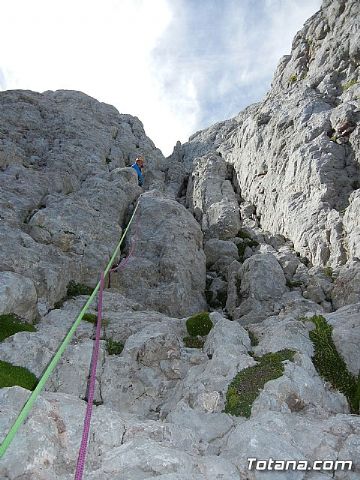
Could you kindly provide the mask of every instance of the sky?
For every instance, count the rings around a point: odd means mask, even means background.
[[[61,89],[79,90],[104,102],[114,105],[120,112],[137,116],[143,122],[146,133],[165,156],[169,155],[177,141],[186,142],[193,133],[214,123],[234,116],[248,105],[261,100],[269,88],[276,67],[282,55],[289,54],[293,37],[307,19],[320,8],[321,0],[63,0],[2,0],[0,22],[0,90],[15,89],[28,89],[40,92]]]

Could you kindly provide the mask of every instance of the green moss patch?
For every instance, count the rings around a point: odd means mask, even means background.
[[[213,327],[213,323],[210,318],[208,312],[201,312],[188,318],[186,322],[186,327],[188,332],[191,337],[204,336],[208,334]]]
[[[239,416],[250,417],[253,403],[258,396],[260,392],[268,381],[281,377],[284,371],[284,366],[282,362],[286,360],[292,360],[295,352],[291,350],[286,349],[275,353],[268,353],[260,357],[254,357],[258,364],[244,369],[236,375],[230,384],[226,396],[225,412],[235,416]]]
[[[0,316],[0,341],[2,341],[6,338],[11,336],[18,332],[23,331],[35,332],[36,328],[32,325],[27,323],[22,322],[15,314],[5,314]]]
[[[120,342],[116,341],[111,338],[110,338],[106,340],[106,349],[108,354],[111,355],[120,355],[124,347],[124,344]]]
[[[185,347],[190,348],[199,348],[199,349],[203,347],[205,342],[204,339],[198,337],[186,336],[188,337],[184,337],[183,340]]]
[[[345,395],[349,403],[350,409],[352,413],[359,414],[360,396],[360,376],[356,378],[352,373],[348,371],[345,361],[338,352],[332,338],[332,326],[328,324],[323,316],[316,315],[308,319],[314,323],[315,327],[309,334],[310,338],[313,343],[315,351],[314,355],[312,359],[315,367],[319,374],[327,381],[331,383],[333,387],[337,389]]]
[[[96,325],[97,321],[97,315],[95,314],[85,313],[81,319],[89,323]],[[107,326],[109,323],[110,322],[106,319],[102,319],[101,323],[103,327]]]
[[[0,361],[0,388],[16,386],[20,386],[29,390],[34,390],[37,384],[38,380],[35,375],[25,368],[18,366],[13,365],[10,363],[4,361]]]

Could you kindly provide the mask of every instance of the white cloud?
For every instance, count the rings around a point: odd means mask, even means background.
[[[1,6],[0,29],[0,89],[24,88],[39,91],[62,89],[80,90],[100,100],[114,105],[122,112],[138,116],[143,122],[147,133],[165,154],[169,154],[177,140],[185,141],[195,130],[232,115],[264,93],[279,57],[289,51],[293,35],[320,4],[320,0],[223,0],[219,2],[215,0],[118,0],[57,0],[3,0]]]
[[[192,122],[198,129],[234,115],[250,103],[260,100],[268,89],[275,69],[281,56],[290,52],[293,37],[307,19],[320,6],[321,0],[241,0],[228,0],[220,2],[212,0],[194,2],[187,0],[173,0],[172,7],[175,13],[172,21],[160,40],[154,54],[154,60],[158,67],[159,81],[163,83],[164,97],[170,103],[174,97],[179,99],[179,112],[189,103],[189,92],[184,86],[183,78],[191,79],[193,87],[192,95],[196,102],[197,107]]]

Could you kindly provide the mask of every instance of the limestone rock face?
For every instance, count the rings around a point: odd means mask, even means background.
[[[182,206],[174,200],[164,197],[160,192],[151,191],[143,194],[140,201],[139,220],[139,226],[134,225],[131,230],[129,240],[136,242],[134,255],[130,258],[126,269],[113,274],[111,278],[112,285],[131,298],[142,303],[150,309],[154,309],[173,316],[184,316],[203,310],[206,306],[204,297],[205,283],[205,257],[202,247],[202,233],[198,224],[189,212]]]
[[[188,186],[187,203],[194,215],[201,225],[206,238],[218,238],[224,240],[235,236],[239,230],[240,226],[240,219],[238,202],[230,180],[228,179],[227,166],[222,158],[213,154],[209,154],[199,158],[195,161],[191,177]]]
[[[1,217],[0,239],[2,247],[0,254],[0,270],[18,273],[34,281],[38,296],[45,310],[64,295],[67,283],[72,280],[93,285],[99,275],[99,270],[111,253],[119,237],[127,208],[141,192],[132,169],[126,169],[139,152],[144,153],[151,175],[147,175],[147,185],[160,185],[162,181],[161,167],[164,159],[161,153],[146,136],[141,123],[137,118],[119,114],[114,107],[99,102],[79,92],[65,91],[38,93],[23,91],[8,91],[0,94],[0,195]]]
[[[355,45],[358,37],[360,9],[359,2],[354,1],[324,3],[322,9],[312,17],[295,37],[291,54],[282,59],[275,74],[272,87],[264,101],[249,107],[231,120],[217,124],[191,137],[188,143],[178,148],[175,158],[180,158],[186,171],[192,158],[205,155],[209,158],[220,153],[225,161],[233,166],[235,173],[233,183],[245,204],[254,207],[252,214],[263,230],[282,235],[292,240],[296,251],[309,258],[313,264],[338,266],[357,255],[359,234],[358,193],[360,176],[358,131],[360,118],[358,108],[359,84],[358,49]]]

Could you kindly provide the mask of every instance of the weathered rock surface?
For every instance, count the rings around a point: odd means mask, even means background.
[[[220,156],[211,154],[200,158],[196,159],[187,189],[187,204],[194,215],[201,225],[205,238],[218,238],[224,240],[234,237],[240,229],[240,219],[238,201],[228,176],[228,166]]]
[[[206,155],[210,158],[220,154],[224,160],[232,165],[237,175],[233,181],[244,202],[252,211],[245,216],[251,215],[264,229],[276,234],[282,234],[294,242],[295,250],[306,256],[316,265],[330,264],[337,266],[358,255],[359,217],[357,213],[359,181],[360,177],[358,129],[359,117],[358,104],[359,84],[358,49],[355,45],[358,37],[359,21],[359,4],[355,1],[345,2],[324,2],[322,9],[312,17],[295,37],[291,54],[282,59],[275,74],[272,87],[264,102],[250,106],[233,119],[215,125],[194,135],[187,144],[178,147],[172,158],[183,163],[185,171],[189,171],[191,159]],[[346,130],[345,123],[351,126]],[[331,139],[336,133],[337,139]]]
[[[243,476],[249,475],[248,470],[248,463],[246,455],[247,447],[251,444],[252,458],[262,459],[277,458],[281,450],[281,459],[288,460],[302,460],[307,459],[311,461],[328,458],[346,460],[353,447],[354,437],[359,435],[360,419],[352,416],[340,414],[325,420],[294,414],[275,412],[265,412],[247,422],[242,423],[226,438],[226,445],[223,451],[224,457],[234,462]],[[270,479],[274,477],[274,472],[253,472],[253,478],[257,480],[263,478]],[[347,476],[350,472],[337,472],[334,478],[357,478],[358,470]],[[291,478],[298,479],[305,479],[310,478],[306,472],[291,472]]]
[[[271,254],[260,254],[252,256],[245,261],[238,271],[235,286],[238,296],[238,300],[235,305],[231,305],[228,298],[227,309],[235,319],[240,319],[242,323],[249,323],[263,320],[274,312],[278,314],[282,305],[280,301],[283,295],[287,291],[286,284],[286,280],[283,271],[275,257]]]
[[[333,313],[327,315],[326,318],[327,322],[333,327],[332,337],[337,349],[346,362],[349,370],[356,376],[358,376],[360,372],[360,353],[359,349],[360,335],[360,304],[354,304],[342,308]]]
[[[15,273],[6,271],[4,272],[0,272],[0,315],[5,314],[14,313],[20,317],[31,322],[36,319],[37,313],[37,293],[33,281],[30,279]]]
[[[200,227],[192,216],[185,208],[175,201],[165,197],[157,191],[151,191],[142,195],[140,203],[139,220],[139,226],[133,226],[130,235],[130,241],[136,242],[134,255],[130,259],[125,271],[112,274],[112,285],[119,289],[122,293],[140,302],[147,307],[174,316],[184,316],[203,310],[206,306],[204,295],[206,275],[205,264],[205,257],[202,247],[202,235]]]
[[[18,273],[33,280],[44,311],[64,295],[68,281],[74,280],[93,285],[96,280],[100,267],[112,252],[120,233],[126,210],[141,192],[132,171],[125,168],[135,158],[137,149],[145,155],[151,174],[147,176],[148,185],[159,185],[163,155],[146,136],[140,121],[129,115],[120,115],[114,107],[103,104],[81,93],[68,91],[48,92],[41,94],[24,91],[1,92],[0,101],[0,163],[1,167],[0,184],[1,225],[0,234],[1,245],[0,270]]]

